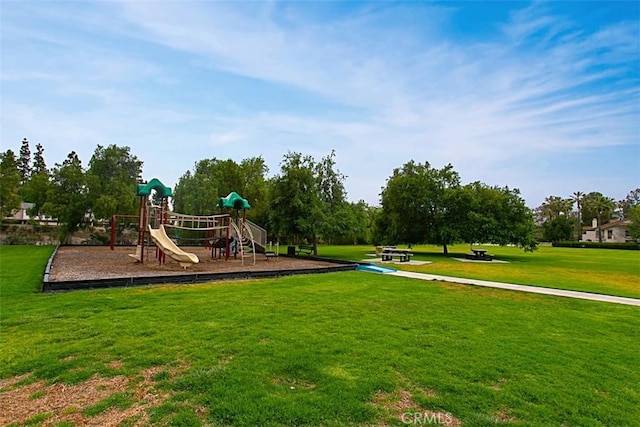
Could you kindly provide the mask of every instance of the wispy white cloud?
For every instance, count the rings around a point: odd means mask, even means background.
[[[170,152],[178,140],[182,150],[172,157],[173,180],[204,156],[243,158],[262,154],[272,162],[271,170],[288,149],[321,156],[337,148],[339,166],[349,177],[350,196],[374,203],[387,175],[407,160],[429,161],[436,166],[450,163],[465,176],[497,184],[523,183],[523,193],[536,200],[545,194],[535,181],[522,181],[522,176],[536,176],[536,170],[524,171],[516,163],[538,159],[544,165],[546,155],[571,157],[574,152],[639,143],[640,95],[638,21],[606,23],[598,30],[588,30],[568,17],[553,13],[553,5],[535,4],[515,10],[491,37],[459,40],[449,34],[454,8],[422,4],[350,4],[350,11],[336,10],[336,4],[196,2],[182,3],[168,2],[93,3],[89,9],[66,8],[63,12],[35,7],[30,11],[42,21],[64,23],[64,32],[11,26],[9,35],[29,39],[29,50],[46,43],[57,54],[32,67],[20,63],[21,55],[13,55],[3,67],[2,82],[54,84],[49,93],[88,104],[80,114],[52,113],[50,105],[3,99],[4,122],[19,122],[21,130],[41,126],[43,138],[54,133],[72,144],[106,139],[132,145],[161,147]],[[219,73],[235,76],[249,85],[280,88],[283,98],[295,90],[309,102],[325,106],[309,111],[283,99],[278,109],[270,110],[267,100],[260,100],[261,108],[252,107],[257,99],[217,99]],[[639,181],[633,171],[622,171],[626,182]],[[164,159],[149,157],[147,165]]]

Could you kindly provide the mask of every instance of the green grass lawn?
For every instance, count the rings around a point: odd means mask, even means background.
[[[505,263],[472,263],[460,262],[454,258],[464,258],[464,254],[470,252],[468,244],[449,247],[449,256],[443,256],[441,247],[429,246],[417,246],[413,248],[414,254],[413,260],[431,261],[431,264],[415,266],[397,264],[393,266],[405,270],[425,273],[502,282],[598,293],[628,297],[640,298],[640,251],[599,249],[558,248],[543,246],[533,253],[526,253],[521,249],[513,247],[503,247],[485,246],[498,260],[509,261]],[[365,245],[355,246],[327,246],[319,247],[319,255],[341,259],[360,260],[370,258],[366,255],[375,252],[374,247]]]
[[[81,385],[97,373],[102,377],[127,376],[133,386],[143,387],[142,373],[153,367],[154,394],[169,397],[147,409],[148,423],[156,425],[427,425],[428,416],[455,417],[466,426],[511,425],[584,425],[589,426],[638,425],[640,412],[640,312],[637,307],[414,280],[362,272],[338,273],[212,284],[129,288],[50,294],[36,293],[51,248],[25,247],[0,247],[1,337],[0,380],[30,373],[17,385],[6,387],[1,392],[38,380]],[[81,411],[85,417],[97,417],[109,410],[125,410],[146,399],[133,388],[111,395]],[[33,416],[23,424],[35,425],[53,416],[45,412]],[[120,425],[132,425],[140,418],[130,417]],[[33,401],[44,398],[42,390],[31,395]]]

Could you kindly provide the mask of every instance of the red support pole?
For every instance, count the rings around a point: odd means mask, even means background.
[[[114,250],[115,242],[115,235],[116,219],[116,215],[112,215],[111,224],[111,230],[110,245],[110,249],[113,250]]]

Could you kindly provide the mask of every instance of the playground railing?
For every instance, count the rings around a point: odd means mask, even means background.
[[[246,225],[250,228],[254,238],[255,242],[260,245],[264,248],[267,246],[267,231],[263,228],[252,222],[246,219]]]

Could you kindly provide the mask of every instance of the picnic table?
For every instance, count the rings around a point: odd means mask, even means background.
[[[394,257],[398,257],[400,262],[406,262],[410,261],[411,256],[413,256],[411,249],[399,249],[397,248],[387,247],[383,248],[381,256],[382,261],[392,261]]]
[[[483,249],[476,249],[472,248],[471,250],[474,254],[467,254],[466,258],[475,260],[492,261],[493,259],[493,255],[489,254],[487,254],[487,250]]]

